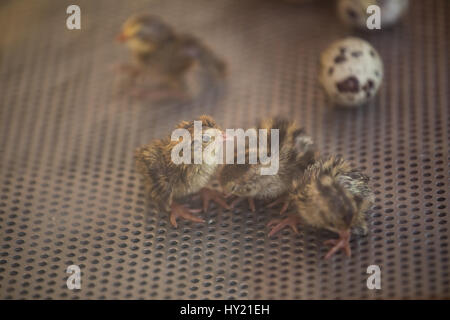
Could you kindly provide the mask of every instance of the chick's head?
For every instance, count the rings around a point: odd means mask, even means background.
[[[258,184],[255,178],[255,174],[252,165],[245,163],[247,164],[229,164],[224,166],[220,172],[219,181],[221,185],[222,189],[225,194],[229,194],[241,197],[251,197],[255,196],[258,192],[260,186]]]
[[[363,198],[353,194],[345,188],[342,185],[335,177],[327,175],[323,175],[318,177],[314,183],[310,187],[308,192],[312,200],[311,205],[315,207],[315,225],[320,226],[331,231],[338,233],[349,230],[351,228],[355,221],[361,208]]]
[[[156,16],[148,14],[139,14],[129,18],[124,24],[120,33],[116,39],[120,42],[125,42],[132,51],[141,54],[147,54],[152,52],[161,44],[174,38],[175,36],[172,28]]]
[[[221,128],[216,123],[212,117],[204,115],[197,119],[190,121],[183,121],[177,125],[177,129],[184,129],[189,133],[190,139],[191,163],[196,163],[195,157],[201,158],[203,164],[215,165],[220,162],[223,148],[223,143],[225,136]],[[198,124],[201,123],[201,126]]]

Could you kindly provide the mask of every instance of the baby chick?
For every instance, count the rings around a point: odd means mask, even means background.
[[[271,129],[279,129],[279,149],[278,153],[279,161],[279,167],[278,172],[274,175],[261,175],[260,168],[265,165],[260,163],[254,164],[248,164],[248,148],[247,153],[246,164],[233,164],[225,165],[220,173],[220,182],[225,193],[247,198],[249,201],[250,210],[255,211],[254,198],[259,199],[279,199],[272,203],[267,207],[272,207],[280,203],[284,203],[281,213],[287,210],[289,204],[287,197],[287,192],[292,182],[292,178],[301,174],[310,164],[314,163],[316,156],[315,147],[311,138],[305,134],[304,130],[296,125],[295,123],[279,117],[275,117],[261,121],[256,129],[268,129],[268,150],[270,150],[271,134]]]
[[[368,231],[364,213],[370,208],[374,201],[374,195],[368,185],[369,179],[366,175],[350,168],[349,164],[341,158],[332,156],[326,159],[318,160],[315,164],[310,166],[300,178],[294,180],[290,198],[295,205],[296,214],[282,220],[277,219],[269,222],[269,225],[275,225],[269,234],[270,237],[286,226],[290,226],[297,233],[296,224],[302,222],[313,227],[326,229],[339,234],[339,239],[331,239],[324,243],[333,246],[326,255],[325,259],[329,258],[340,249],[344,250],[348,257],[352,254],[349,246],[350,232],[361,235],[366,235]]]
[[[143,175],[146,191],[150,199],[156,204],[159,209],[170,213],[170,221],[173,226],[177,228],[177,223],[176,219],[179,217],[196,222],[204,222],[204,220],[193,215],[192,213],[201,211],[189,209],[177,202],[183,197],[195,193],[200,192],[204,202],[202,208],[206,211],[210,199],[227,209],[231,208],[226,203],[224,199],[219,192],[205,188],[217,170],[218,166],[213,160],[206,161],[207,153],[202,153],[203,160],[201,164],[194,164],[194,146],[198,147],[193,138],[191,145],[191,155],[192,159],[191,164],[176,164],[172,161],[171,154],[174,147],[180,141],[172,141],[170,136],[160,140],[155,140],[149,144],[138,148],[135,152],[137,171]],[[203,150],[214,141],[213,137],[205,131],[208,129],[216,129],[220,130],[215,121],[210,116],[202,116],[197,120],[202,121],[202,139],[201,143]],[[194,138],[194,121],[183,121],[176,127],[187,129]],[[200,140],[196,142],[200,145]]]
[[[135,80],[139,77],[147,75],[146,82],[154,81],[155,77],[158,79],[157,92],[161,93],[165,91],[171,94],[177,94],[183,96],[188,94],[188,90],[185,78],[189,70],[191,70],[197,61],[204,72],[213,78],[218,79],[223,78],[225,74],[225,64],[208,48],[198,39],[189,35],[178,34],[166,23],[159,18],[149,14],[139,14],[129,18],[123,25],[122,32],[118,35],[117,40],[127,44],[131,51],[134,59],[133,64],[125,66],[123,69],[127,70],[130,75],[131,84],[135,85]],[[150,90],[146,90],[148,94]]]

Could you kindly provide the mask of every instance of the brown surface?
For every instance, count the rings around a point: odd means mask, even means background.
[[[0,95],[0,298],[261,298],[294,299],[317,298],[414,298],[450,297],[448,197],[449,183],[449,60],[450,1],[413,1],[405,20],[393,29],[361,35],[377,48],[385,63],[385,80],[380,93],[372,105],[356,110],[330,110],[317,82],[319,53],[332,41],[354,33],[338,23],[331,0],[299,6],[271,1],[105,1],[78,1],[82,11],[82,31],[70,31],[65,28],[65,1],[3,1],[0,7],[1,48]],[[328,248],[321,244],[328,234],[302,228],[298,236],[287,230],[268,240],[265,224],[276,215],[278,210],[250,212],[244,204],[233,212],[209,211],[206,225],[181,222],[178,231],[171,227],[166,216],[155,215],[146,203],[141,184],[133,168],[132,152],[136,146],[167,133],[180,119],[189,119],[202,113],[212,114],[225,127],[248,127],[261,115],[284,114],[304,125],[325,153],[340,153],[373,177],[376,203],[369,217],[370,233],[368,237],[352,240],[352,256],[349,260],[340,253],[328,262],[322,259]],[[111,70],[115,63],[127,60],[127,51],[112,40],[126,16],[143,10],[159,14],[179,30],[198,35],[226,60],[229,66],[228,94],[219,104],[205,101],[194,106],[157,106],[112,96],[116,77]],[[83,271],[81,291],[69,291],[65,286],[66,269],[69,264],[79,264]],[[372,264],[381,265],[383,290],[373,291],[366,289],[366,267]]]

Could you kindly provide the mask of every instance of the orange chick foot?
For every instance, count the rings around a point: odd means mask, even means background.
[[[204,212],[208,211],[209,206],[209,202],[212,201],[219,205],[225,209],[230,210],[231,206],[226,203],[225,197],[223,194],[215,190],[207,188],[202,188],[200,191],[200,195],[202,199],[203,207],[202,205],[203,211]]]
[[[350,242],[350,232],[348,231],[344,231],[339,234],[341,238],[337,239],[331,239],[324,242],[325,245],[329,245],[333,246],[325,256],[325,259],[328,259],[339,250],[343,250],[348,257],[352,256],[351,255],[351,250],[349,240]]]
[[[173,203],[171,207],[170,220],[171,224],[176,228],[177,228],[177,218],[181,218],[185,220],[202,223],[206,222],[205,221],[204,219],[194,216],[193,213],[197,213],[202,211],[199,209],[189,209],[182,205],[175,203]]]
[[[287,196],[282,196],[270,203],[265,207],[270,208],[271,208],[278,205],[279,204],[283,204],[280,211],[280,215],[284,213],[288,209],[290,202]]]
[[[247,199],[249,207],[252,212],[254,212],[256,211],[256,207],[255,203],[254,198],[250,197],[238,197],[238,198],[234,200],[231,204],[231,207],[234,208],[234,207],[245,199]]]
[[[290,216],[284,219],[274,219],[270,221],[267,225],[268,227],[273,226],[272,230],[269,232],[268,236],[271,237],[281,230],[285,227],[288,226],[296,233],[298,233],[297,225],[301,222],[300,218],[296,216]]]

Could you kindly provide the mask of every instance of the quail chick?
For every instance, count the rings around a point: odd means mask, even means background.
[[[310,164],[314,163],[316,156],[316,151],[312,140],[304,131],[293,122],[279,117],[265,119],[259,123],[258,129],[267,129],[268,143],[268,150],[270,150],[271,136],[271,129],[279,129],[279,149],[278,153],[279,165],[278,172],[273,175],[261,175],[260,168],[265,165],[260,163],[254,164],[248,164],[248,148],[246,164],[233,164],[225,165],[220,173],[220,182],[225,193],[248,199],[251,211],[255,211],[254,199],[278,199],[267,206],[272,207],[283,202],[283,205],[280,214],[287,210],[289,203],[287,196],[287,192],[292,182],[292,178],[301,174]]]
[[[192,138],[191,146],[191,155],[192,159],[191,164],[175,164],[172,160],[171,156],[172,150],[179,141],[172,141],[170,136],[160,140],[155,140],[149,144],[138,148],[135,152],[135,158],[137,167],[137,171],[143,175],[146,192],[151,200],[155,203],[160,210],[170,212],[170,221],[173,226],[177,228],[177,223],[176,219],[180,217],[184,219],[196,222],[204,222],[204,220],[193,215],[193,213],[201,211],[189,209],[179,203],[180,199],[188,195],[200,192],[204,202],[204,211],[207,207],[210,199],[229,210],[229,207],[219,192],[205,188],[208,184],[218,168],[218,164],[211,160],[205,161],[206,154],[202,152],[202,164],[194,164],[194,152],[198,146]],[[205,131],[208,129],[216,129],[220,130],[215,121],[210,116],[202,116],[197,120],[202,122],[202,141],[197,143],[202,145],[203,150],[214,140],[212,136]],[[177,125],[177,128],[187,129],[193,138],[194,137],[194,121],[184,121]]]
[[[132,64],[122,67],[130,74],[130,84],[135,86],[137,78],[145,78],[145,82],[151,82],[156,78],[158,83],[155,87],[156,93],[184,97],[189,95],[189,89],[186,83],[186,77],[189,71],[198,63],[205,74],[209,75],[208,84],[212,83],[211,79],[222,79],[225,75],[225,64],[207,47],[198,39],[190,35],[179,34],[159,17],[148,14],[139,14],[129,18],[124,24],[121,33],[117,36],[118,41],[126,43],[132,53],[134,60]],[[151,94],[151,90],[147,89],[145,94]]]
[[[351,253],[349,242],[351,233],[362,235],[366,235],[368,230],[365,218],[365,214],[374,202],[374,195],[369,186],[369,178],[361,172],[350,168],[349,164],[341,158],[332,156],[318,161],[309,167],[300,178],[294,180],[290,198],[295,206],[296,214],[283,220],[275,219],[268,225],[275,225],[269,234],[270,237],[286,226],[290,226],[297,233],[296,225],[301,222],[313,227],[326,229],[339,234],[339,239],[331,239],[324,243],[333,246],[326,255],[325,259],[329,258],[336,252],[342,248],[349,257]]]

